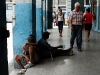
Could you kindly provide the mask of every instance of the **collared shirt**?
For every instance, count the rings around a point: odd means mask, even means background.
[[[73,10],[70,15],[69,19],[72,20],[72,25],[82,25],[83,19],[83,15],[82,11],[78,11],[78,12],[75,10]]]

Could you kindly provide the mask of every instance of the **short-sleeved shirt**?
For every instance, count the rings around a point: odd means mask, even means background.
[[[38,43],[38,46],[40,51],[40,55],[43,57],[49,56],[50,55],[50,51],[54,50],[53,49],[53,48],[45,39],[41,38]]]
[[[70,15],[69,18],[71,21],[72,19],[72,24],[75,25],[82,25],[83,19],[83,15],[82,11],[79,11],[73,10]]]
[[[92,21],[93,15],[89,13],[87,13],[84,15],[85,21],[86,19],[86,24],[92,24]]]

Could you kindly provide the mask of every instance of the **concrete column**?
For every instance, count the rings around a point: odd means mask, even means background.
[[[53,18],[52,17],[52,0],[48,0],[48,29],[51,29],[52,27]]]
[[[81,6],[80,9],[83,13],[84,11],[84,0],[71,0],[71,10],[75,9],[74,8],[74,4],[77,2],[79,2]]]
[[[15,18],[16,18],[14,27],[13,28],[13,45],[14,55],[19,54],[19,55],[22,54],[22,46],[27,42],[26,38],[31,34],[32,34],[32,0],[15,0],[16,5],[15,6],[15,11],[14,9],[15,13]],[[19,67],[14,60],[14,68],[19,68]]]
[[[96,29],[94,30],[99,30],[100,32],[100,0],[97,0],[97,5],[96,10],[97,8],[96,13]]]
[[[45,18],[46,24],[46,29],[48,29],[48,0],[46,0],[46,20]]]
[[[2,27],[1,29],[2,26],[5,30],[6,28],[6,6],[5,2],[7,2],[5,0],[1,0],[0,3],[0,18],[1,16],[0,20],[0,75],[8,75],[9,74],[8,71],[8,65],[7,52],[7,39],[6,38],[2,39],[2,37],[4,33],[4,31],[1,31]]]
[[[43,27],[43,14],[42,11],[43,13],[42,4],[42,0],[36,0],[36,39],[37,43],[42,37]]]
[[[32,0],[32,34],[34,35],[35,41],[36,43],[36,0]]]
[[[46,31],[46,0],[43,0],[43,31]]]

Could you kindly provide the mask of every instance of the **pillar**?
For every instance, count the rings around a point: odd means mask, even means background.
[[[43,27],[43,14],[42,11],[43,13],[42,4],[42,0],[36,0],[36,39],[37,43],[42,37]]]
[[[43,0],[43,31],[46,31],[46,0]]]
[[[45,18],[46,24],[46,29],[48,29],[48,0],[46,0],[46,20]]]
[[[0,20],[0,75],[8,75],[9,74],[8,71],[8,65],[7,52],[7,38],[2,39],[2,37],[4,33],[4,31],[1,31],[2,28],[6,29],[6,1],[5,0],[1,0],[0,3],[0,18],[1,16]]]
[[[14,27],[13,28],[13,45],[14,55],[20,54],[18,55],[22,54],[22,46],[27,42],[26,38],[31,34],[32,34],[32,0],[15,0],[15,4],[16,2],[15,7],[15,11],[14,9],[15,13],[15,18],[16,18]],[[14,68],[19,68],[19,67],[15,61],[14,62]]]
[[[74,4],[77,2],[79,2],[81,6],[80,9],[84,14],[84,0],[71,0],[71,10],[75,9],[74,8]]]
[[[48,12],[47,10],[48,14],[48,29],[51,29],[52,27],[53,18],[52,17],[52,7],[53,3],[52,5],[52,0],[48,0]]]
[[[32,33],[35,39],[35,43],[36,41],[36,0],[32,0]]]
[[[96,25],[95,30],[100,32],[100,0],[97,0],[97,5],[96,10],[97,8],[96,13]]]

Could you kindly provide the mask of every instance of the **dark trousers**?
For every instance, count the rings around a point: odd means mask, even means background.
[[[74,30],[71,31],[71,33],[70,46],[72,46],[73,48],[75,38],[76,38],[76,42],[78,50],[79,49],[81,49],[82,43],[82,26],[80,25],[73,25],[74,29]]]

